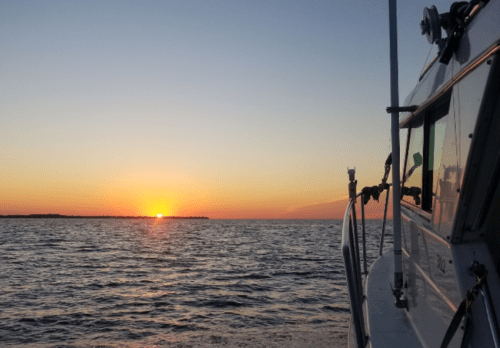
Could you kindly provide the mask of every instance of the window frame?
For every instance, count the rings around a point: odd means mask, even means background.
[[[433,172],[429,171],[430,162],[431,134],[431,126],[441,119],[449,115],[452,90],[442,98],[431,105],[421,112],[413,116],[411,121],[405,125],[409,129],[406,144],[404,168],[401,183],[401,195],[400,200],[406,204],[425,213],[432,214],[433,208],[433,198],[434,192],[433,188],[434,178],[437,174],[437,169],[433,167]],[[422,177],[420,185],[421,191],[421,204],[417,205],[407,201],[403,200],[405,184],[407,180],[406,175],[408,164],[410,145],[413,129],[423,125],[422,154]],[[434,152],[432,158],[434,161],[435,149],[435,143],[434,145]]]

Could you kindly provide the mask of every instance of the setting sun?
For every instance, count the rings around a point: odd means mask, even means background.
[[[161,218],[163,215],[160,213],[156,215],[158,217],[156,218]]]

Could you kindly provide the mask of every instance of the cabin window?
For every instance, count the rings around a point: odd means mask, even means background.
[[[400,151],[400,173],[404,173],[405,166],[406,152],[406,146],[408,139],[409,133],[409,129],[407,128],[401,128],[400,131],[400,142],[401,146]]]
[[[444,117],[446,124],[441,160],[439,169],[435,166],[434,173],[437,177],[433,182],[438,185],[433,198],[432,215],[432,227],[442,238],[449,238],[452,233],[461,190],[463,177],[469,152],[475,131],[476,123],[483,101],[483,96],[491,87],[491,91],[496,91],[498,87],[498,78],[490,73],[491,65],[486,61],[454,86],[450,94],[451,102],[448,102],[448,115]],[[479,225],[474,225],[479,217],[479,211],[483,209],[482,200],[474,201],[472,197],[469,207],[469,215],[466,225],[472,227],[472,231],[477,229]],[[497,103],[497,94],[492,94],[488,102]],[[483,198],[484,193],[474,189],[474,195]],[[490,76],[490,82],[486,82]]]
[[[409,141],[407,148],[403,179],[402,198],[403,200],[428,212],[432,212],[432,208],[435,201],[436,194],[438,187],[438,173],[441,165],[441,161],[446,130],[447,117],[450,99],[448,95],[446,99],[438,104],[433,108],[423,113],[410,125],[409,136]]]
[[[412,125],[409,132],[409,142],[403,179],[404,184],[403,189],[403,200],[414,205],[421,207],[422,180],[423,150],[424,126],[423,122],[420,124]]]
[[[429,193],[432,198],[432,206],[428,207],[430,209],[435,206],[436,194],[438,187],[438,173],[440,168],[444,142],[445,137],[446,133],[446,118],[444,117],[431,124],[430,128],[429,147],[429,159],[428,174],[430,183],[432,183],[432,189]]]

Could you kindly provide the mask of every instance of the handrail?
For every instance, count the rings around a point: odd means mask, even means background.
[[[367,264],[366,235],[365,232],[365,212],[364,208],[365,198],[363,191],[356,194],[353,194],[345,212],[342,230],[342,253],[344,261],[352,318],[352,322],[355,333],[357,347],[364,348],[368,341],[365,324],[363,309],[363,303],[365,298],[362,280],[362,275],[368,275]],[[363,269],[363,274],[361,271],[361,254],[359,250],[359,242],[357,228],[356,205],[358,197],[361,197],[362,245]],[[387,194],[385,205],[384,218],[380,243],[380,251],[383,247],[385,226],[386,221],[388,200],[390,190],[390,184],[385,187]]]
[[[364,210],[365,202],[365,198],[363,194],[361,197],[361,213],[362,229],[362,233],[363,253],[363,259],[364,273],[365,277],[368,274],[367,265],[366,242],[365,221],[365,214]]]
[[[356,253],[356,249],[354,245],[354,234],[352,214],[353,210],[355,213],[355,208],[356,198],[362,193],[358,193],[356,197],[350,201],[345,213],[342,231],[342,252],[344,260],[351,310],[356,339],[358,347],[365,347],[367,340],[366,332],[363,315],[362,306],[363,293],[361,281],[361,276],[359,270],[359,254]]]

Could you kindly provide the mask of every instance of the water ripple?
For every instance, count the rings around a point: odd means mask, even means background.
[[[149,346],[184,347],[225,346],[279,347],[295,341],[294,346],[327,346],[334,341],[345,340],[348,323],[349,309],[340,249],[340,221],[249,220],[172,220],[0,219],[0,340],[7,346],[56,347],[136,347]],[[380,221],[367,222],[368,244],[375,251]]]

